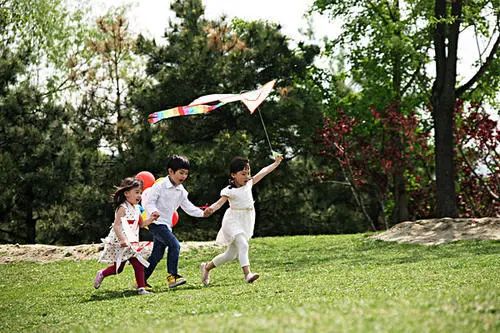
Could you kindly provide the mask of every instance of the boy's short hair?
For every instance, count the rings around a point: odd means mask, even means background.
[[[172,168],[173,172],[175,172],[180,169],[184,169],[188,170],[190,169],[190,165],[189,161],[185,156],[177,155],[173,155],[168,159],[167,164],[167,170]]]

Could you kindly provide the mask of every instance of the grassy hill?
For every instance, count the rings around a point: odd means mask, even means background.
[[[189,282],[185,285],[169,291],[166,285],[165,262],[160,263],[150,281],[156,289],[154,295],[138,296],[133,289],[133,269],[128,265],[122,274],[105,279],[99,290],[93,290],[92,283],[96,271],[105,266],[94,261],[63,261],[45,264],[19,263],[0,265],[0,308],[2,315],[0,321],[0,332],[468,332],[500,332],[500,243],[496,241],[467,241],[437,246],[403,245],[371,240],[361,235],[260,238],[252,240],[250,254],[252,270],[261,274],[261,278],[254,284],[244,283],[239,265],[235,262],[213,270],[210,287],[203,287],[200,282],[198,269],[200,262],[209,260],[221,250],[213,248],[181,252],[179,271]]]

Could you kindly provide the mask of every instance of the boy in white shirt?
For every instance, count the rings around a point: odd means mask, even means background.
[[[167,277],[167,281],[169,288],[174,288],[187,282],[182,276],[178,274],[178,261],[180,250],[180,246],[179,242],[172,231],[172,216],[179,206],[188,214],[194,217],[207,217],[211,215],[212,209],[208,208],[203,210],[195,206],[188,198],[188,193],[182,185],[188,176],[190,167],[189,160],[183,156],[174,155],[169,158],[167,165],[168,176],[164,181],[154,184],[149,190],[146,196],[142,197],[142,204],[149,216],[156,213],[160,216],[155,222],[149,225],[149,229],[153,236],[154,241],[152,253],[148,260],[150,266],[145,269],[145,279],[147,287],[147,281],[153,272],[158,263],[163,257],[166,248],[168,247],[167,262],[167,270],[169,274]]]

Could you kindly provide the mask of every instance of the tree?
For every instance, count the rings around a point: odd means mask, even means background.
[[[365,100],[366,95],[377,109],[385,109],[390,103],[383,105],[376,104],[378,100],[398,101],[402,97],[401,111],[407,115],[412,112],[416,112],[430,101],[432,112],[435,144],[436,216],[456,216],[458,212],[455,189],[453,128],[454,124],[453,111],[456,100],[459,96],[475,101],[482,100],[498,91],[498,63],[496,55],[498,47],[498,37],[494,36],[498,28],[498,4],[494,1],[469,2],[457,1],[436,1],[434,7],[429,1],[358,1],[354,2],[331,0],[316,0],[313,6],[321,12],[327,12],[333,17],[345,20],[344,31],[340,38],[332,43],[348,49],[346,58],[352,67],[350,76],[360,88],[355,94],[355,98],[333,98],[331,105],[335,107],[341,106],[350,113],[355,106],[368,111]],[[458,42],[458,36],[465,28],[477,28],[478,34],[477,38],[493,38],[489,43],[489,54],[483,62],[480,57],[478,71],[469,81],[458,87],[456,71]],[[433,45],[435,53],[436,75],[432,88],[428,84],[434,75],[424,72],[425,64],[429,62],[428,51]],[[394,173],[394,199],[399,206],[398,199],[404,191],[401,180],[404,171]],[[368,96],[371,87],[374,93]],[[425,129],[425,123],[423,119],[421,124]],[[459,28],[465,22],[464,29]],[[388,80],[389,72],[393,76]],[[405,92],[412,92],[405,97]],[[396,136],[397,142],[402,140]],[[370,127],[369,123],[362,126]],[[366,119],[366,115],[359,117]]]
[[[88,65],[80,74],[81,85],[85,88],[80,90],[80,96],[83,96],[84,104],[90,106],[87,113],[81,115],[94,121],[95,128],[102,136],[102,140],[108,144],[107,149],[122,156],[127,149],[127,135],[130,131],[132,126],[134,113],[128,102],[128,83],[134,79],[134,74],[139,75],[133,70],[138,68],[139,59],[134,58],[133,49],[136,43],[128,31],[128,23],[125,16],[123,8],[114,13],[109,13],[96,20],[97,31],[93,36],[86,40],[87,50],[86,55],[79,62],[87,60]],[[78,57],[73,61],[78,64]]]
[[[204,20],[201,1],[174,1],[171,6],[176,15],[165,32],[165,46],[159,46],[153,41],[140,38],[137,46],[148,59],[147,68],[150,83],[140,87],[134,95],[135,106],[143,112],[144,121],[149,113],[179,105],[185,105],[200,95],[221,92],[239,92],[252,89],[272,79],[278,79],[274,92],[260,108],[273,148],[286,154],[287,160],[271,179],[255,190],[258,218],[256,235],[357,231],[367,230],[358,215],[342,195],[328,196],[326,186],[317,182],[313,175],[319,162],[312,149],[316,132],[321,126],[321,91],[312,82],[311,75],[312,63],[319,47],[299,43],[297,49],[291,49],[287,40],[276,25],[258,21],[248,22],[238,19],[228,22],[223,18],[213,21]],[[251,115],[237,103],[231,103],[213,111],[210,115],[172,118],[142,130],[133,154],[139,161],[150,160],[153,174],[165,174],[164,161],[169,153],[186,153],[193,164],[193,171],[188,185],[194,202],[210,202],[219,195],[219,191],[227,182],[227,163],[236,155],[245,155],[250,157],[255,168],[269,164],[270,153],[258,112]],[[215,223],[199,223],[199,228],[215,234],[217,227]],[[355,223],[348,226],[340,221],[351,214]],[[181,216],[180,228],[191,223],[189,217]],[[332,206],[332,196],[336,200]]]
[[[379,111],[373,108],[371,121],[376,125],[375,129],[370,132],[359,131],[359,120],[341,111],[334,120],[327,118],[321,133],[322,154],[337,160],[341,168],[343,177],[347,182],[359,207],[370,224],[372,230],[377,230],[381,228],[388,228],[389,224],[386,220],[384,214],[391,204],[389,193],[390,175],[394,174],[394,169],[404,169],[409,186],[408,191],[410,195],[409,205],[411,219],[428,217],[428,211],[421,208],[427,206],[428,198],[421,198],[416,194],[427,187],[431,181],[427,167],[428,159],[426,152],[429,133],[421,131],[418,127],[418,118],[414,116],[403,116],[395,105],[385,110]],[[403,151],[399,141],[394,141],[392,137],[385,134],[394,131],[400,131],[404,149]],[[376,206],[372,207],[365,202],[376,202]],[[416,179],[419,185],[414,186]]]
[[[498,60],[497,51],[500,40],[500,36],[497,37],[485,61],[469,81],[457,88],[457,52],[461,25],[464,21],[464,11],[469,12],[464,23],[471,25],[486,21],[478,16],[483,10],[488,11],[488,4],[492,6],[489,10],[496,11],[496,28],[499,21],[498,2],[495,7],[495,1],[478,4],[471,2],[467,5],[461,0],[450,1],[442,0],[435,0],[434,15],[435,25],[433,33],[433,39],[435,55],[436,76],[432,88],[431,97],[432,113],[434,121],[435,139],[436,187],[436,213],[438,217],[458,217],[458,205],[456,195],[456,185],[454,128],[455,124],[454,111],[456,99],[469,91],[484,75],[490,67],[498,66]]]
[[[75,31],[69,23],[77,25],[83,22],[70,15],[58,0],[45,0],[36,2],[22,1],[3,1],[0,10],[0,91],[0,169],[2,174],[0,185],[5,188],[0,197],[1,241],[32,243],[39,241],[53,243],[64,243],[89,240],[89,236],[81,234],[85,221],[95,221],[102,211],[99,207],[99,200],[111,186],[104,186],[110,177],[100,177],[108,172],[103,166],[105,158],[99,158],[98,145],[101,137],[92,138],[92,129],[81,125],[77,116],[76,108],[64,102],[67,96],[61,96],[59,92],[71,86],[74,66],[64,73],[69,55],[76,50],[71,48],[83,37]],[[40,70],[45,65],[58,71],[46,73]],[[48,76],[43,80],[36,80],[38,72]],[[90,203],[89,198],[94,198],[98,204]],[[95,234],[90,233],[92,242],[96,239]],[[85,24],[76,31],[83,32]]]
[[[1,214],[5,233],[9,235],[8,239],[30,243],[36,243],[36,226],[38,221],[50,205],[56,203],[61,197],[71,172],[72,155],[75,151],[76,145],[71,139],[65,125],[68,121],[69,115],[64,109],[50,104],[44,104],[41,100],[41,94],[34,88],[28,85],[22,85],[0,98],[0,131],[2,138],[2,150],[0,156],[0,167],[2,174],[1,187],[7,189],[2,195],[2,205]]]
[[[20,81],[20,77],[29,77],[28,66],[40,59],[42,53],[50,48],[50,38],[39,35],[42,26],[56,29],[52,20],[42,20],[62,17],[62,11],[58,10],[58,1],[41,1],[34,4],[23,1],[2,1],[0,8],[0,54],[2,55],[0,63],[0,169],[2,174],[1,185],[5,190],[1,195],[0,216],[2,223],[2,239],[13,240],[34,243],[36,238],[36,224],[46,203],[57,199],[65,174],[58,168],[66,162],[65,146],[68,142],[64,125],[67,121],[64,110],[52,104],[44,102],[37,88],[32,86],[27,80]]]
[[[373,124],[370,111],[372,107],[379,110],[391,110],[401,114],[401,117],[412,117],[416,112],[416,108],[424,105],[427,81],[424,70],[430,43],[426,27],[419,27],[417,23],[423,7],[412,2],[403,6],[401,1],[354,1],[316,0],[312,8],[344,22],[343,31],[339,37],[327,44],[328,55],[335,55],[339,48],[342,48],[342,59],[347,61],[348,66],[345,73],[334,73],[326,115],[335,118],[339,108],[351,115],[355,115],[364,128],[358,130],[373,134],[379,128]],[[409,219],[408,205],[410,200],[407,191],[406,168],[408,164],[398,159],[399,154],[392,156],[392,163],[401,167],[385,169],[390,173],[387,178],[394,204],[391,214],[392,224]],[[385,129],[384,135],[395,144],[396,151],[402,152],[406,150],[404,137],[398,128],[389,127]],[[347,77],[354,82],[350,90],[338,91],[338,87]]]
[[[458,201],[461,215],[469,217],[490,216],[500,216],[500,157],[498,152],[500,139],[500,125],[486,112],[485,108],[478,103],[473,103],[467,108],[462,99],[458,101],[455,106],[454,115],[456,122],[454,137],[456,141],[457,153],[456,161],[458,177],[458,186],[459,190]]]

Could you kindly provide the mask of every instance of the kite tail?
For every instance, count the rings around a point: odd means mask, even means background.
[[[173,108],[161,111],[159,111],[149,114],[148,121],[150,124],[154,124],[164,119],[179,116],[184,116],[198,114],[204,114],[209,112],[225,104],[226,103],[219,103],[214,105],[204,105],[202,104],[198,105],[184,106],[180,106]]]

